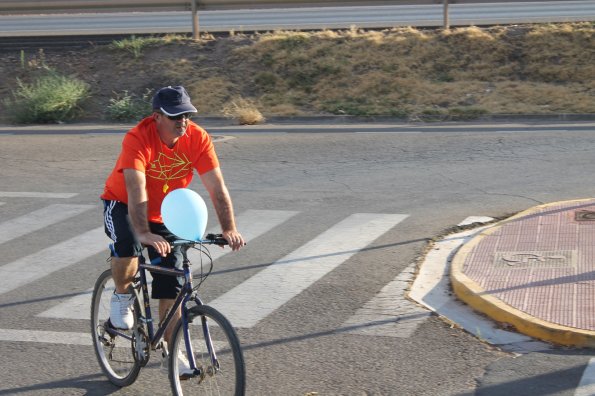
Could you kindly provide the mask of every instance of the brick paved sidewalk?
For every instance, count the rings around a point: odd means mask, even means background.
[[[522,333],[540,339],[563,345],[595,347],[595,199],[551,203],[532,208],[497,224],[481,232],[462,247],[453,259],[451,270],[451,281],[456,295],[472,307],[506,326],[512,326]]]

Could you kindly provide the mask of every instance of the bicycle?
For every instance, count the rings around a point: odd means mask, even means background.
[[[237,334],[223,314],[202,302],[198,294],[198,289],[210,274],[213,267],[211,256],[204,245],[213,244],[222,246],[228,243],[219,235],[208,234],[204,240],[197,242],[182,240],[172,242],[171,246],[181,246],[183,257],[183,270],[164,268],[145,262],[144,254],[139,256],[139,269],[131,287],[133,298],[134,325],[131,330],[114,329],[109,319],[111,297],[115,289],[110,268],[103,272],[97,280],[93,291],[91,309],[91,329],[95,353],[103,372],[114,385],[124,387],[134,383],[143,367],[148,363],[152,351],[160,350],[168,356],[168,373],[173,395],[192,394],[243,395],[245,391],[245,368],[242,350]],[[171,309],[155,332],[153,324],[146,271],[184,278],[184,284]],[[186,254],[191,247],[201,252],[201,268],[198,285],[194,286],[190,262]],[[162,335],[181,306],[181,320],[175,325],[171,345],[167,348]],[[180,375],[179,355],[187,359],[193,374]],[[209,269],[203,272],[203,256],[209,257]]]

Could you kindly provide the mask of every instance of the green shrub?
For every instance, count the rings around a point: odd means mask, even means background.
[[[50,123],[67,121],[76,117],[80,111],[80,105],[82,101],[89,97],[89,88],[88,84],[74,77],[61,75],[49,68],[46,73],[35,80],[30,84],[26,84],[17,78],[17,90],[12,92],[13,98],[5,101],[5,107],[10,116],[15,122],[24,124],[33,123]]]
[[[111,98],[107,107],[107,116],[110,120],[117,121],[128,121],[141,119],[149,115],[151,111],[148,101],[149,92],[141,98],[129,94],[127,90],[120,94],[116,94],[116,98]]]
[[[144,48],[148,46],[165,42],[162,39],[154,37],[135,37],[134,35],[129,38],[121,40],[116,40],[111,43],[111,48],[119,50],[123,50],[129,52],[133,55],[135,59],[140,57]]]

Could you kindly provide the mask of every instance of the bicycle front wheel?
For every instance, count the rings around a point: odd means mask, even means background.
[[[191,348],[187,348],[182,320],[177,324],[175,329],[169,357],[169,374],[173,395],[245,395],[245,367],[240,343],[236,333],[229,321],[219,312],[210,306],[199,305],[188,309],[189,322],[188,329],[189,339]],[[196,363],[197,371],[192,375],[187,375],[187,365],[189,353],[193,355]],[[211,344],[212,350],[208,351]]]
[[[132,340],[133,336],[133,330],[118,330],[118,334],[111,330],[108,323],[110,312],[110,302],[115,289],[111,271],[106,269],[97,280],[93,291],[91,309],[91,329],[95,354],[104,373],[114,385],[121,387],[131,385],[138,377],[141,365],[135,358]],[[134,310],[138,309],[139,304],[135,303]]]

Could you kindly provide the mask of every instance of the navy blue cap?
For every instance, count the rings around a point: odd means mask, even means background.
[[[158,109],[168,116],[175,116],[186,113],[196,113],[197,109],[192,104],[189,95],[183,86],[169,86],[160,89],[154,96],[152,101],[153,109],[157,110]]]

